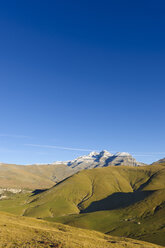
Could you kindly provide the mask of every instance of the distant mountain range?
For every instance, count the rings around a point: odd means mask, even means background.
[[[115,154],[109,153],[108,151],[104,150],[100,152],[92,152],[87,155],[79,157],[73,160],[64,162],[55,162],[55,164],[60,163],[68,165],[70,168],[78,170],[95,168],[99,167],[116,166],[122,165],[129,166],[141,166],[146,164],[141,163],[136,161],[136,159],[132,157],[129,153],[121,152],[119,152]]]
[[[20,165],[0,163],[0,188],[9,188],[24,189],[28,189],[32,190],[37,188],[40,189],[44,188],[48,188],[70,176],[82,170],[102,167],[115,166],[127,166],[134,167],[145,166],[146,164],[139,162],[128,153],[123,152],[119,152],[115,154],[113,154],[105,150],[99,152],[92,152],[87,155],[81,156],[73,160],[67,161],[57,161],[50,164],[42,164],[24,165]],[[165,158],[152,164],[161,164],[165,163]]]

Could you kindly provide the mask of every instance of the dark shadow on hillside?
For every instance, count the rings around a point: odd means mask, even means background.
[[[135,203],[145,199],[148,196],[154,192],[152,191],[140,191],[142,192],[137,191],[135,192],[131,192],[127,193],[121,192],[115,193],[111,195],[106,198],[99,201],[95,201],[90,204],[86,209],[82,210],[81,209],[81,213],[93,212],[98,211],[109,210],[113,210],[127,207]]]
[[[49,189],[34,189],[36,190],[32,191],[32,195],[31,196],[37,195],[44,192],[48,190]]]

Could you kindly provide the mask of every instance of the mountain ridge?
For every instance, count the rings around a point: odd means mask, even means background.
[[[122,166],[120,165],[135,167],[146,165],[136,161],[130,154],[126,153],[120,153],[112,154],[105,150],[101,151],[102,152],[97,152],[93,151],[87,155],[81,156],[73,160],[67,161],[57,161],[52,163],[46,164],[20,165],[0,163],[0,188],[21,188],[34,189],[38,188],[39,189],[48,188],[81,170],[88,169],[104,167],[113,166]]]
[[[85,169],[87,169],[99,167],[105,167],[113,165],[116,166],[120,165],[135,166],[141,166],[146,165],[146,164],[136,161],[136,159],[132,157],[132,155],[128,153],[124,152],[118,152],[114,154],[107,151],[107,150],[103,150],[100,152],[92,151],[87,155],[81,156],[75,159],[67,161],[61,162],[63,161],[55,162],[54,163],[54,164],[59,163],[63,163],[74,169],[80,170]]]

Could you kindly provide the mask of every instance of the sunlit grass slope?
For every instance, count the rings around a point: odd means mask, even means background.
[[[49,188],[61,180],[69,176],[73,173],[70,168],[66,165],[61,164],[59,165],[52,164],[42,165],[29,165],[25,166],[21,165],[8,164],[0,163],[0,188],[13,188],[26,189],[35,190],[33,189]]]
[[[161,159],[153,163],[153,165],[157,165],[161,164],[161,165],[165,166],[165,158],[164,158],[162,159]]]
[[[11,213],[45,219],[51,221],[55,221],[74,226],[84,228],[91,229],[118,236],[122,236],[149,241],[158,244],[165,245],[165,167],[160,165],[153,166],[133,167],[108,167],[82,171],[65,180],[46,191],[32,195],[27,195],[19,194],[11,199],[0,201],[0,211],[7,211]]]
[[[115,235],[135,238],[157,243],[165,246],[165,170],[164,166],[145,166],[137,168],[123,167],[112,167],[104,168],[82,171],[57,185],[49,190],[37,195],[33,197],[31,202],[23,214],[35,217],[45,218],[51,221],[57,221],[74,226],[96,230]]]
[[[160,246],[140,241],[133,240],[125,238],[113,237],[98,232],[85,230],[77,228],[67,226],[60,224],[47,222],[42,220],[38,220],[30,218],[24,217],[20,217],[5,213],[0,212],[0,247],[3,248],[5,247],[10,248],[40,248],[44,247],[47,248],[51,247],[58,248],[112,248],[121,248],[125,247],[132,248],[159,248]]]
[[[165,190],[158,190],[143,200],[136,203],[127,207],[113,210],[105,211],[99,211],[88,213],[82,213],[84,214],[66,216],[55,218],[46,218],[51,221],[55,221],[83,228],[86,228],[103,232],[109,234],[119,236],[123,236],[138,239],[144,240],[155,243],[160,244],[165,246],[165,206],[164,202],[165,196]]]
[[[154,191],[165,189],[165,168],[162,166],[145,166],[143,167],[134,168],[126,167],[113,167],[101,168],[89,170],[85,170],[78,173],[48,190],[31,198],[31,202],[25,212],[25,215],[37,217],[55,217],[72,214],[76,214],[80,212],[93,212],[103,210],[109,210],[126,207],[135,203],[143,200],[153,194]]]

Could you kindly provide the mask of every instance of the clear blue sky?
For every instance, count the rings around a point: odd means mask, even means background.
[[[117,0],[87,1],[49,0],[45,1],[39,0],[18,1],[8,0],[0,2],[0,161],[26,164],[31,163],[51,162],[57,160],[67,160],[88,153],[88,150],[99,150],[106,149],[113,152],[118,151],[129,152],[136,155],[136,159],[149,163],[165,156],[165,41],[165,1],[151,1],[147,0],[129,1]]]

